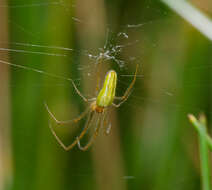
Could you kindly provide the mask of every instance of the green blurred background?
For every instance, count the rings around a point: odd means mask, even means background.
[[[101,68],[101,80],[104,80],[105,72],[111,68],[117,70],[118,78],[117,94],[121,95],[131,82],[135,69],[136,64],[139,64],[139,72],[133,92],[127,101],[119,108],[112,111],[110,118],[112,126],[111,134],[107,136],[100,134],[94,145],[86,152],[82,152],[76,147],[67,153],[58,144],[48,128],[48,115],[42,103],[47,102],[50,108],[54,112],[58,119],[65,120],[74,118],[88,106],[76,93],[69,81],[10,66],[0,65],[0,162],[0,189],[5,190],[65,190],[69,189],[82,190],[96,189],[101,190],[136,190],[140,189],[151,190],[200,190],[200,175],[197,136],[187,119],[187,113],[197,114],[201,112],[206,113],[210,125],[211,117],[211,80],[212,46],[210,41],[180,17],[159,1],[149,0],[106,0],[80,0],[76,1],[64,0],[0,0],[0,59],[15,64],[33,68],[66,78],[74,79],[80,90],[88,97],[95,97],[96,73],[96,57],[107,50],[116,58],[117,62],[113,59],[104,61]],[[65,144],[70,144],[83,126],[85,121],[81,121],[77,127],[67,126],[63,128],[55,128],[58,134],[63,140]],[[208,15],[212,16],[212,4],[209,0],[199,1],[192,0],[193,4]],[[113,50],[118,45],[125,45],[120,53],[118,49]],[[88,134],[83,144],[89,139]],[[120,67],[122,63],[120,60],[124,61],[124,66]],[[106,43],[107,49],[103,49]]]

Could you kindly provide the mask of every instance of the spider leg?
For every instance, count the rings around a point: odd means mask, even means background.
[[[56,134],[51,125],[50,123],[49,126],[49,127],[52,133],[56,139],[59,144],[60,144],[63,149],[67,151],[70,150],[77,144],[78,140],[82,138],[85,134],[89,127],[91,122],[93,121],[94,115],[92,111],[89,114],[89,115],[84,128],[77,139],[75,139],[75,141],[71,144],[67,146],[65,145],[64,144],[61,140]]]
[[[84,146],[81,146],[80,141],[79,137],[78,139],[77,137],[78,145],[79,149],[83,151],[86,151],[93,143],[98,135],[101,128],[104,123],[105,113],[104,111],[101,116],[100,114],[100,117],[97,118],[96,127],[95,131],[88,143]]]
[[[86,102],[90,101],[84,96],[83,95],[76,86],[73,80],[71,80],[73,86],[78,95]]]
[[[100,88],[100,81],[101,83],[100,79],[101,79],[100,75],[101,75],[100,71],[100,67],[102,63],[103,59],[102,61],[103,57],[102,59],[101,55],[99,59],[97,59],[97,77],[96,90],[96,96]]]
[[[47,104],[45,102],[44,105],[47,111],[50,116],[58,125],[67,124],[76,123],[83,118],[84,118],[90,109],[90,107],[89,107],[76,118],[71,120],[64,121],[58,120],[50,110]]]
[[[113,106],[117,108],[121,106],[128,98],[130,95],[132,91],[130,91],[127,96],[124,97],[124,100],[122,97],[118,97],[114,98],[116,99],[120,98],[122,101],[117,104],[113,103],[112,104]]]
[[[104,119],[104,125],[103,123],[104,127],[104,133],[107,137],[110,133],[111,129],[111,123],[107,122],[109,121],[110,112],[108,110],[107,113],[104,115],[106,115]]]
[[[108,135],[110,134],[111,130],[111,123],[109,123],[105,131],[105,134]]]
[[[118,104],[113,103],[112,105],[116,107],[118,107],[127,100],[131,92],[131,90],[135,83],[137,74],[138,67],[138,63],[136,66],[136,69],[135,74],[133,80],[130,85],[125,92],[123,96],[119,97],[115,97],[115,99],[120,100],[122,101]]]
[[[111,131],[111,123],[108,122],[108,118],[106,121],[105,119],[105,132],[104,132],[107,137],[110,133]]]
[[[97,99],[95,98],[91,98],[89,99],[84,96],[77,87],[73,80],[71,79],[72,84],[74,88],[77,93],[85,102],[89,102],[95,100]]]

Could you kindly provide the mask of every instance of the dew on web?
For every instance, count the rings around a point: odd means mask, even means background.
[[[79,50],[72,48],[61,46],[45,44],[39,43],[39,44],[20,42],[12,41],[8,43],[0,42],[3,46],[3,44],[15,47],[14,49],[8,48],[0,48],[0,51],[20,53],[21,54],[34,54],[57,57],[68,57],[72,54],[77,54],[82,55],[93,62],[93,64],[99,64],[100,60],[104,63],[108,63],[113,62],[122,70],[128,70],[129,63],[139,63],[142,58],[130,55],[122,59],[123,50],[124,52],[135,46],[140,45],[141,41],[138,39],[132,40],[130,32],[140,30],[141,28],[145,30],[145,25],[154,25],[154,20],[149,20],[151,21],[135,24],[127,24],[122,26],[123,31],[117,32],[113,32],[109,25],[106,31],[105,41],[103,47],[98,49],[97,53],[92,53],[88,50]],[[42,2],[40,3],[8,5],[1,5],[2,8],[7,7],[12,9],[15,8],[36,7],[55,6],[66,8],[66,11],[71,11],[75,6],[67,7],[64,1],[56,1],[54,2],[44,3]],[[13,21],[9,20],[7,21],[15,26],[16,30],[18,30],[36,39],[37,37],[39,38],[37,34],[28,30],[23,26]],[[29,69],[25,66],[16,66],[18,67],[27,70],[35,71],[44,75],[69,80],[71,79],[58,75],[50,74],[38,69]],[[87,66],[78,66],[77,70],[84,73],[89,77],[92,77],[92,73],[90,71],[92,64]],[[162,94],[165,94],[170,97],[174,95],[173,92],[168,91],[159,87]],[[71,16],[72,20],[77,24],[85,22],[82,19]],[[144,74],[137,75],[137,80],[143,80],[144,78],[148,78],[148,75]],[[124,74],[119,77],[127,77],[131,78],[135,75]],[[60,53],[54,53],[48,52],[49,50],[60,51]],[[158,43],[151,43],[151,47],[156,47]],[[34,50],[29,50],[26,48],[38,48]],[[140,70],[144,69],[142,64]],[[2,64],[7,62],[1,61]],[[122,83],[123,85],[122,80],[118,80]],[[9,64],[14,66],[16,64]]]

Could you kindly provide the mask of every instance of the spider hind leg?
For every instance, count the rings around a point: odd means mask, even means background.
[[[56,139],[57,141],[61,146],[64,150],[68,151],[72,149],[78,142],[78,140],[82,139],[83,137],[86,133],[90,126],[90,125],[92,122],[94,118],[94,114],[95,115],[93,111],[90,111],[84,128],[81,132],[79,136],[75,139],[73,143],[67,146],[66,146],[56,134],[51,125],[50,123],[49,126],[49,127],[53,135]]]
[[[105,116],[106,114],[104,110],[103,113],[100,114],[99,112],[100,116],[97,119],[96,123],[95,124],[96,128],[95,126],[95,130],[91,138],[85,146],[81,146],[80,140],[78,137],[77,140],[78,146],[80,150],[85,151],[93,144],[98,135],[100,130],[104,124]]]

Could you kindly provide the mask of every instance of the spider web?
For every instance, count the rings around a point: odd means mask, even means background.
[[[18,56],[27,56],[28,54],[33,55],[40,57],[50,56],[61,59],[68,59],[72,65],[75,64],[72,58],[70,58],[70,54],[73,58],[72,54],[83,56],[93,64],[86,66],[77,66],[77,69],[81,71],[84,75],[90,76],[89,68],[95,66],[93,65],[98,64],[99,60],[103,60],[103,62],[107,64],[111,64],[110,60],[117,65],[121,70],[128,70],[130,64],[134,63],[134,65],[141,62],[141,57],[133,54],[133,53],[125,58],[121,58],[121,54],[123,54],[127,51],[132,47],[136,48],[135,47],[141,43],[138,39],[133,40],[128,33],[132,30],[136,31],[141,29],[142,30],[145,25],[153,25],[151,24],[157,21],[153,19],[148,21],[136,24],[129,24],[121,25],[122,31],[118,32],[113,32],[109,23],[106,25],[104,45],[103,43],[102,46],[92,50],[87,50],[71,48],[57,45],[51,45],[42,43],[41,35],[41,31],[32,31],[25,26],[19,21],[9,19],[7,23],[12,25],[12,32],[19,34],[24,34],[26,39],[20,42],[15,39],[11,39],[9,43],[2,41],[0,43],[1,44],[0,51],[3,52],[9,52],[13,57]],[[36,2],[38,1],[27,4],[15,3],[12,2],[8,4],[10,5],[2,4],[0,6],[1,9],[22,10],[35,9],[36,11],[41,8],[55,6],[64,11],[68,18],[72,13],[75,5],[70,6],[63,1],[45,2]],[[70,81],[70,77],[63,76],[63,74],[58,74],[50,73],[49,77],[61,78],[61,79]],[[84,23],[85,21],[75,17],[71,16],[72,21],[76,24]],[[42,74],[47,76],[49,75],[38,68],[41,67],[38,62],[38,66],[34,68],[34,71]],[[22,69],[29,70],[30,63],[26,63],[26,67],[23,62]],[[155,45],[156,47],[156,42],[149,42],[152,49]],[[124,75],[119,75],[122,77],[133,77],[133,74]],[[13,62],[13,68],[11,68],[15,70],[19,68]],[[146,76],[142,75],[138,75],[138,79]],[[31,43],[35,41],[38,41],[38,43]],[[56,28],[52,28],[53,31]],[[26,69],[28,65],[29,69]]]
[[[20,68],[26,71],[30,69],[47,77],[52,77],[56,79],[50,84],[45,84],[49,86],[64,86],[69,87],[71,84],[63,82],[73,79],[79,87],[81,79],[87,77],[86,80],[90,78],[94,80],[95,66],[100,60],[111,67],[117,69],[119,77],[118,93],[122,94],[129,85],[133,75],[133,68],[135,68],[136,63],[140,65],[140,71],[137,77],[138,83],[144,83],[148,84],[148,81],[152,80],[160,79],[160,72],[157,72],[157,66],[151,75],[148,70],[147,56],[151,55],[151,51],[155,51],[160,44],[157,40],[149,38],[147,34],[150,30],[154,30],[160,25],[169,26],[170,24],[166,16],[167,10],[162,11],[152,7],[152,2],[148,1],[145,12],[151,10],[153,13],[150,18],[142,18],[144,21],[136,22],[131,22],[120,25],[120,29],[117,33],[111,23],[106,24],[104,39],[101,46],[92,49],[72,48],[62,44],[63,42],[58,41],[57,44],[47,44],[41,36],[46,31],[33,31],[30,28],[33,23],[21,23],[21,19],[15,17],[9,18],[8,22],[12,27],[11,32],[25,37],[21,40],[11,39],[9,43],[4,41],[0,41],[0,53],[10,52],[11,58],[11,69],[17,72],[25,72],[18,69]],[[174,102],[180,88],[177,84],[175,87],[165,86],[163,87],[159,85],[156,87],[148,86],[147,90],[152,91],[156,90],[153,96],[157,97],[141,96],[143,89],[137,85],[131,97],[132,101],[125,103],[130,106],[138,108],[137,102],[146,102],[154,104],[164,104],[164,98],[174,103],[165,104],[172,109],[179,109],[185,113],[189,112],[198,112],[207,109],[206,107],[196,107],[191,104],[178,104]],[[67,14],[67,19],[71,19],[72,24],[79,27],[87,21],[72,15],[77,5],[70,5],[65,1],[40,1],[31,2],[27,4],[23,4],[11,1],[9,4],[0,4],[0,9],[9,9],[14,12],[23,11],[28,11],[45,12],[47,7],[55,7],[66,16]],[[60,73],[45,72],[43,68],[49,67],[45,65],[51,65],[56,68],[60,67],[60,62],[70,62],[80,72],[80,76],[75,78],[67,76],[63,71]],[[53,63],[46,62],[44,67],[39,61],[31,67],[31,63],[23,60],[30,55],[36,57],[36,59],[44,59],[47,57],[52,57],[58,61]],[[210,89],[210,85],[205,81],[196,83],[187,81],[186,88],[200,88],[207,85]],[[193,68],[184,68],[189,72],[203,70],[211,67],[207,64],[201,66],[197,66]],[[84,64],[76,63],[75,56],[82,56],[90,64]],[[54,19],[50,24],[50,32],[53,32],[61,26],[54,26]],[[35,82],[31,86],[39,87],[45,85]],[[16,87],[21,85],[13,81],[10,85]],[[15,61],[19,59],[21,60],[21,64]],[[88,96],[92,96],[89,92],[85,92]],[[104,73],[100,76],[104,79]],[[144,39],[140,36],[144,34]]]

